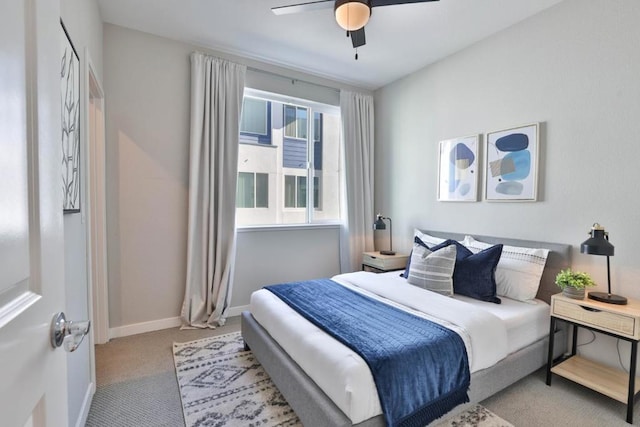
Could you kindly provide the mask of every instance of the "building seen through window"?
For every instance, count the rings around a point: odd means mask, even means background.
[[[245,90],[240,126],[236,220],[238,226],[259,225],[274,225],[336,222],[340,220],[341,181],[342,152],[340,142],[340,116],[338,107],[310,102],[252,90]]]

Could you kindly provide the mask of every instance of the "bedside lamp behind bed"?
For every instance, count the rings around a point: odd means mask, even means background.
[[[391,218],[384,217],[380,214],[378,214],[375,221],[373,225],[373,230],[386,230],[386,225],[384,220],[389,220],[389,232],[390,248],[388,251],[384,250],[380,250],[380,254],[385,255],[395,255],[395,251],[393,251],[392,246],[392,223]]]

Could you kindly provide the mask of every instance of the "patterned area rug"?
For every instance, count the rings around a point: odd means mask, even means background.
[[[186,427],[259,427],[301,427],[302,425],[296,415],[250,351],[244,351],[242,338],[239,332],[185,343],[174,343],[173,352]],[[469,410],[440,423],[436,423],[437,427],[514,427],[479,404]]]
[[[514,427],[512,424],[504,420],[486,408],[480,405],[476,405],[468,410],[439,423],[436,423],[436,427]]]
[[[173,343],[174,358],[186,427],[258,426],[262,427],[275,426],[302,426],[296,415],[250,351],[244,351],[243,341],[239,332],[185,343]]]

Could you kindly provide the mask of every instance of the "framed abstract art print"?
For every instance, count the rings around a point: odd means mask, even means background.
[[[535,123],[514,128],[487,133],[486,137],[485,198],[489,201],[537,201],[538,162],[539,141],[538,136],[539,124]]]
[[[479,139],[478,135],[462,137],[442,141],[439,143],[438,170],[438,201],[461,201],[474,202],[478,200],[478,174],[480,170],[478,165]]]

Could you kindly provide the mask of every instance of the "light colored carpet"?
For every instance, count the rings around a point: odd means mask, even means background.
[[[242,336],[238,332],[184,343],[174,343],[173,352],[184,415],[187,427],[212,426],[246,426],[250,425],[266,427],[302,427],[302,424],[251,352],[244,350]],[[476,405],[470,409],[437,424],[437,427],[512,427],[514,426],[480,405]]]
[[[229,318],[225,326],[214,329],[181,330],[174,328],[114,339],[106,344],[96,346],[96,370],[97,388],[90,408],[86,427],[184,427],[184,420],[172,354],[172,343],[178,341],[189,341],[239,331],[240,327],[240,317]]]
[[[229,318],[226,326],[213,330],[181,330],[175,328],[115,339],[106,344],[96,346],[96,365],[97,387],[86,425],[90,427],[152,427],[161,426],[184,427],[182,408],[172,354],[172,343],[185,342],[240,331],[240,317]],[[545,385],[545,369],[540,370],[480,403],[485,407],[517,427],[557,426],[572,427],[629,426],[625,423],[626,405],[554,375],[552,388]],[[634,424],[640,426],[640,405],[635,405]]]

